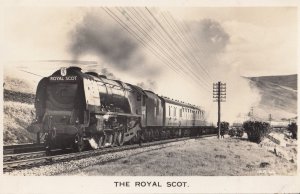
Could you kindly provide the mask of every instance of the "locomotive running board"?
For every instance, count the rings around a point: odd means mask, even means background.
[[[124,113],[112,112],[106,112],[102,111],[98,113],[95,114],[107,115],[118,116],[136,117],[137,117],[141,118],[142,116],[143,115],[133,114]]]

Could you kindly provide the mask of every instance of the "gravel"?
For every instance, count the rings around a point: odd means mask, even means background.
[[[62,162],[49,165],[30,168],[31,169],[16,170],[9,172],[5,172],[4,175],[23,176],[51,176],[63,174],[63,175],[67,175],[68,173],[78,169],[81,169],[89,166],[103,164],[107,162],[116,160],[134,155],[145,152],[161,149],[172,146],[181,146],[186,143],[192,141],[196,141],[193,139],[188,139],[190,140],[186,140],[177,142],[173,142],[165,144],[147,147],[137,148],[137,149],[121,151],[122,152],[111,153],[105,154],[98,156],[87,158],[65,162]]]

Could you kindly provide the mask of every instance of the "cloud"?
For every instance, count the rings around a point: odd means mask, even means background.
[[[227,84],[227,89],[226,102],[221,104],[222,117],[221,119],[225,121],[234,122],[240,120],[239,115],[243,115],[248,113],[251,107],[257,105],[260,100],[260,94],[255,88],[251,88],[249,81],[241,77],[241,75],[238,67],[241,65],[236,57],[231,57],[233,56],[229,49],[236,44],[242,45],[247,43],[247,40],[242,37],[236,37],[236,34],[232,31],[226,29],[223,23],[220,22],[211,18],[206,18],[201,20],[188,23],[185,23],[189,26],[190,31],[188,32],[193,39],[196,45],[193,50],[202,66],[209,72],[211,79],[206,78],[206,80],[212,89],[212,84],[220,81]],[[217,103],[212,104],[212,98],[207,98],[207,93],[201,97],[201,102],[199,105],[204,106],[208,114],[208,120],[214,122],[217,118]],[[203,77],[205,75],[201,69],[194,66],[194,72]]]
[[[206,54],[217,54],[225,50],[225,49],[229,42],[230,37],[228,33],[224,30],[223,26],[218,22],[212,19],[208,18],[202,20],[201,21],[195,22],[192,24],[193,35],[196,40],[197,40],[199,45],[201,45],[202,48],[206,50]]]
[[[296,73],[297,69],[297,30],[296,26],[273,26],[267,27],[250,23],[240,22],[236,20],[226,21],[223,25],[226,30],[231,36],[230,43],[226,49],[227,56],[223,59],[237,61],[239,64],[238,68],[243,75],[251,76],[270,75],[276,75],[284,73],[285,74],[291,74]]]

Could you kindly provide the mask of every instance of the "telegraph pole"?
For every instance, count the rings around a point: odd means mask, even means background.
[[[220,138],[221,124],[221,102],[225,102],[226,98],[226,83],[221,83],[220,81],[218,82],[213,84],[213,96],[214,102],[218,102],[218,138]]]

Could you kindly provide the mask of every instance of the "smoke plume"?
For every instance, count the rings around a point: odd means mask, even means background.
[[[101,74],[106,76],[107,78],[112,79],[119,79],[117,78],[116,77],[116,76],[106,68],[102,68],[101,70]]]
[[[114,23],[110,23],[108,19],[101,17],[101,14],[95,14],[94,12],[90,12],[86,14],[81,22],[77,24],[74,30],[72,30],[70,35],[71,39],[69,47],[69,50],[75,60],[76,60],[83,55],[90,54],[95,55],[102,59],[111,65],[120,70],[127,70],[134,67],[138,64],[143,63],[144,59],[143,55],[139,52],[140,44],[135,40],[120,26]]]
[[[157,88],[157,83],[154,81],[149,79],[145,82],[141,82],[137,83],[137,87],[138,86],[146,90],[148,90],[155,91]]]
[[[211,19],[204,19],[199,22],[194,23],[193,31],[195,35],[199,42],[199,45],[205,49],[206,54],[210,54],[215,55],[213,54],[218,54],[224,51],[229,42],[230,37],[228,33],[224,30],[220,23]]]
[[[258,104],[260,100],[260,95],[257,89],[250,86],[249,80],[243,78],[238,69],[241,62],[235,54],[231,52],[228,48],[233,46],[233,42],[230,42],[231,36],[236,36],[233,34],[229,34],[221,23],[212,19],[204,19],[200,21],[190,23],[191,29],[190,33],[198,45],[194,50],[202,64],[210,73],[213,83],[220,81],[227,84],[227,91],[226,102],[222,103],[221,102],[222,120],[233,122],[241,122],[249,112],[252,106],[254,106]],[[209,120],[215,123],[217,112],[217,103],[212,104],[212,98],[206,99],[203,100],[201,105],[207,108],[209,115]],[[198,72],[200,74],[204,73]]]

